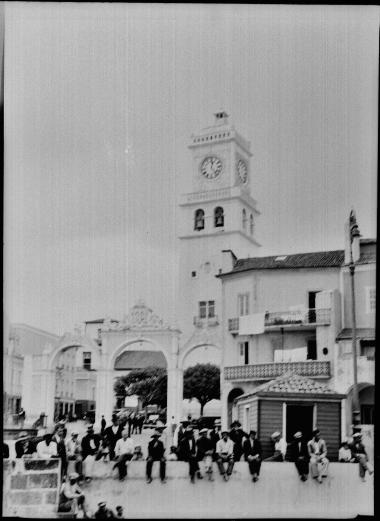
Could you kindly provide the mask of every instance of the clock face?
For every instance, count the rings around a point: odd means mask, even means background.
[[[237,163],[237,173],[239,178],[241,182],[245,184],[247,182],[248,176],[248,170],[247,165],[244,160],[239,159]]]
[[[212,156],[207,156],[202,162],[200,168],[201,174],[208,179],[215,179],[221,174],[222,170],[222,163],[220,159],[216,157]]]

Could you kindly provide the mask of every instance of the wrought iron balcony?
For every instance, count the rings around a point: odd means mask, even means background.
[[[198,316],[194,316],[193,318],[193,322],[194,326],[199,327],[204,327],[215,326],[219,325],[219,319],[217,315],[213,316],[215,317],[206,317],[202,318]]]
[[[331,308],[316,308],[314,309],[308,309],[305,311],[297,311],[293,310],[287,311],[266,313],[264,322],[265,328],[275,328],[299,326],[304,326],[329,325],[330,323]],[[228,331],[237,334],[239,330],[239,317],[236,318],[228,319]]]
[[[302,376],[309,377],[330,378],[330,361],[324,361],[308,360],[310,361],[294,362],[289,362],[269,363],[249,365],[244,365],[225,367],[224,370],[224,376],[226,380],[263,380],[275,378],[289,372],[293,372]]]

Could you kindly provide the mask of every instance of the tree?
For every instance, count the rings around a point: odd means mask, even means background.
[[[142,402],[142,406],[145,407],[150,404],[156,404],[163,408],[166,408],[167,392],[167,373],[166,369],[157,367],[148,367],[146,368],[133,370],[127,375],[122,376],[117,379],[114,385],[114,391],[117,397],[122,397],[134,395],[138,395]]]
[[[184,373],[184,398],[190,399],[197,398],[201,406],[200,416],[203,416],[203,410],[206,403],[213,399],[220,399],[220,368],[212,364],[196,364],[196,365],[187,369]]]

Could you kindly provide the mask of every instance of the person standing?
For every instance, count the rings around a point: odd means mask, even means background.
[[[82,439],[81,445],[82,449],[82,453],[84,468],[85,481],[89,481],[92,479],[95,457],[98,451],[100,443],[100,436],[94,433],[93,425],[92,424],[87,427],[87,433]]]
[[[134,451],[135,445],[133,440],[129,437],[127,428],[122,431],[122,438],[116,442],[115,451],[115,455],[117,459],[115,464],[113,468],[118,468],[119,474],[119,480],[123,481],[127,475],[127,463],[132,460],[134,455]]]
[[[262,459],[262,449],[260,441],[256,437],[256,430],[251,430],[248,438],[244,440],[243,445],[244,458],[246,462],[247,461],[252,479],[253,482],[257,482],[259,478]]]
[[[286,454],[287,450],[287,444],[284,438],[281,437],[281,433],[277,431],[271,435],[271,438],[274,444],[274,451],[273,455],[265,459],[264,461],[268,462],[273,461],[279,462],[283,462],[285,459]]]
[[[240,461],[240,459],[243,453],[243,440],[248,438],[248,434],[241,429],[241,425],[239,421],[234,421],[231,425],[231,429],[229,435],[230,440],[232,440],[234,444],[234,461],[236,462]]]
[[[107,438],[109,447],[109,455],[110,461],[114,460],[115,456],[115,447],[116,443],[122,436],[122,428],[119,424],[118,420],[115,415],[112,419],[112,425],[105,429],[104,433]]]
[[[101,435],[103,436],[106,426],[106,421],[104,417],[104,415],[102,415],[101,420]]]
[[[212,466],[214,449],[213,444],[211,440],[208,436],[208,429],[204,428],[199,431],[200,437],[196,440],[197,450],[197,461],[203,461],[205,466],[205,470],[208,475],[209,481],[214,481],[212,476],[213,470]]]
[[[228,431],[223,431],[221,440],[218,441],[216,445],[217,461],[218,466],[220,474],[222,475],[225,481],[228,481],[232,473],[233,468],[234,464],[234,445],[233,440],[229,439],[229,435]],[[227,474],[223,463],[228,463],[227,470]]]
[[[217,442],[221,439],[221,421],[217,419],[214,422],[214,426],[212,430],[210,431],[209,436],[212,443],[213,451],[213,460],[216,461],[216,446]]]
[[[160,478],[162,483],[166,483],[166,462],[164,454],[165,452],[165,448],[163,443],[160,439],[160,431],[156,430],[154,434],[150,437],[154,438],[149,442],[148,447],[148,454],[146,468],[146,473],[147,483],[152,483],[152,468],[155,461],[160,461]]]
[[[302,481],[306,481],[309,473],[309,453],[307,445],[303,438],[302,432],[299,431],[294,434],[293,438],[294,438],[289,448],[289,459],[294,462],[299,475]]]
[[[26,416],[25,410],[21,407],[21,408],[18,414],[18,422],[22,429],[24,426],[24,424]]]
[[[61,478],[66,477],[68,462],[67,457],[66,446],[64,438],[64,426],[58,424],[55,433],[53,437],[53,441],[57,444],[57,454],[61,461]]]
[[[195,474],[197,473],[199,479],[203,479],[199,471],[199,468],[197,460],[197,448],[192,428],[188,426],[185,432],[185,437],[181,440],[180,445],[180,451],[183,461],[187,461],[189,464],[189,471],[190,479],[191,483],[195,484]]]
[[[353,433],[353,441],[350,447],[352,456],[355,461],[359,463],[359,475],[362,481],[366,481],[365,476],[366,471],[370,474],[373,474],[373,470],[369,468],[368,463],[368,456],[364,445],[362,442],[362,436],[360,432]]]
[[[325,442],[320,436],[320,431],[317,429],[313,429],[313,438],[309,441],[307,445],[308,451],[310,458],[310,466],[311,474],[312,478],[317,479],[318,483],[322,483],[322,478],[327,477],[327,473],[329,462],[327,458],[327,447]]]
[[[83,475],[82,463],[81,446],[78,437],[78,432],[72,430],[71,435],[71,439],[67,440],[66,445],[66,450],[68,461],[68,466],[73,464],[69,462],[73,462],[75,471],[79,477],[78,479],[82,479]]]

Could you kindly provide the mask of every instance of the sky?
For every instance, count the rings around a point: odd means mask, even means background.
[[[256,238],[262,246],[260,256],[344,248],[344,223],[354,206],[363,238],[376,237],[377,186],[378,44],[379,10],[377,6],[298,6],[294,5],[37,3],[5,2],[4,98],[5,102],[4,255],[5,312],[10,322],[21,322],[59,334],[73,330],[74,324],[107,316],[120,320],[140,298],[167,322],[175,324],[179,241],[177,237],[179,195],[191,191],[191,156],[188,147],[191,134],[213,123],[216,110],[225,109],[239,133],[251,142],[251,192],[262,215],[256,219]]]

